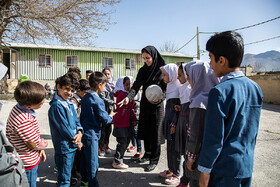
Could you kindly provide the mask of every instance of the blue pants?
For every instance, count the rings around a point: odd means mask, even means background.
[[[137,152],[140,152],[138,153],[142,152],[141,140],[137,138],[137,130],[134,130],[134,134],[131,136],[131,140],[132,144],[134,147],[137,146]]]
[[[85,150],[83,145],[81,152],[80,163],[80,167],[81,181],[86,182],[88,182],[88,176],[86,167],[87,165],[85,154]]]
[[[84,149],[85,153],[86,161],[86,167],[88,175],[88,185],[91,187],[98,187],[99,185],[96,177],[97,175],[99,165],[98,158],[98,139],[89,139],[83,138]]]
[[[224,177],[216,177],[212,175],[211,174],[208,187],[240,187],[250,187],[251,185],[251,177],[249,178],[242,178]]]
[[[37,172],[38,166],[37,164],[37,166],[29,170],[26,170],[26,174],[28,181],[30,187],[36,187]]]
[[[55,152],[55,162],[57,166],[58,171],[58,175],[57,178],[58,186],[63,187],[69,187],[70,185],[71,171],[73,166],[75,154],[75,152],[76,151],[65,154],[56,154]]]

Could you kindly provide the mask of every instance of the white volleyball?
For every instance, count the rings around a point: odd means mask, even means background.
[[[154,85],[151,85],[146,89],[145,94],[146,98],[150,101],[155,102],[157,102],[163,98],[163,93],[161,88],[157,85],[153,84]]]

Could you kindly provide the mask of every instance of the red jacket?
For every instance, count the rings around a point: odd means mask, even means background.
[[[124,105],[121,107],[120,108],[118,104],[116,107],[115,113],[116,112],[118,113],[113,117],[113,121],[114,127],[129,127],[131,124],[130,118],[130,114],[132,113],[134,121],[138,120],[137,119],[133,108],[134,106],[134,100],[132,101],[126,105]],[[124,99],[124,98],[129,94],[121,90],[118,90],[114,95],[116,98],[116,103],[118,103]]]

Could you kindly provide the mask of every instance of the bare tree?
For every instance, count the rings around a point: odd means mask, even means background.
[[[159,50],[163,52],[175,52],[178,48],[177,44],[173,43],[175,42],[169,41],[165,41],[162,46],[160,46]]]
[[[1,8],[0,13],[0,41],[2,46],[4,41],[10,41],[31,42],[36,43],[37,41],[41,41],[45,42],[51,40],[56,40],[61,43],[74,45],[81,44],[93,44],[94,40],[97,36],[97,30],[107,30],[109,25],[113,24],[110,20],[110,15],[113,11],[113,6],[121,1],[118,0],[1,0],[0,4]]]

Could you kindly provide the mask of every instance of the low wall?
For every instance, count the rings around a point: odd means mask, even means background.
[[[271,74],[259,75],[249,76],[247,77],[254,81],[260,86],[264,96],[264,102],[267,103],[280,104],[280,73],[278,74]]]

